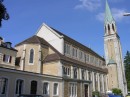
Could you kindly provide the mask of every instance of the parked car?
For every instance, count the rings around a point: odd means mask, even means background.
[[[41,95],[29,94],[21,94],[17,97],[44,97]]]

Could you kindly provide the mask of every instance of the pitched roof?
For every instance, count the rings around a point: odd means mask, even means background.
[[[46,56],[45,60],[43,62],[45,63],[53,61],[60,60],[71,63],[77,65],[89,68],[90,69],[102,72],[107,73],[108,73],[108,71],[105,67],[105,69],[92,65],[79,61],[75,59],[70,58],[66,56],[59,53],[54,53],[56,54],[51,54]]]
[[[10,43],[11,45],[11,42],[2,42],[0,45],[0,47],[11,50],[16,51],[17,51],[17,50],[10,46],[9,48],[7,45],[7,43]],[[1,37],[0,36],[0,38],[1,38]]]
[[[92,69],[102,72],[107,73],[107,70],[105,69],[101,69],[103,68],[98,67],[88,64],[82,62],[68,57],[64,55],[63,55],[59,52],[51,45],[42,38],[39,37],[35,35],[31,37],[16,45],[17,46],[24,44],[32,43],[35,44],[43,44],[49,47],[53,50],[54,50],[55,53],[53,54],[47,55],[45,59],[43,61],[44,63],[58,60],[62,60],[67,62],[71,62],[70,63],[82,66]]]
[[[35,35],[23,41],[18,44],[14,45],[17,46],[24,44],[31,44],[29,43],[34,44],[42,44],[48,46],[48,43],[42,38]]]
[[[111,11],[108,4],[107,0],[106,1],[106,5],[105,18],[105,25],[108,21],[110,24],[113,20],[114,22],[114,19],[111,13]]]
[[[81,49],[86,51],[89,52],[89,53],[94,55],[102,59],[102,60],[106,60],[104,58],[99,55],[91,49],[84,45],[78,42],[71,38],[59,31],[51,27],[50,28],[62,36],[64,36],[64,40],[76,46],[77,47],[81,48]]]
[[[108,63],[108,65],[116,64],[116,62],[112,59],[110,59]]]

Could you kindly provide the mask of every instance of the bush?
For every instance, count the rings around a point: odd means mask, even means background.
[[[92,94],[93,97],[95,97],[95,95],[98,97],[100,97],[100,95],[99,91],[93,91]]]
[[[122,93],[121,89],[115,88],[113,88],[112,91],[114,94],[115,95],[122,95]]]

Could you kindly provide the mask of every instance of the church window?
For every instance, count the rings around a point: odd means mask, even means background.
[[[81,51],[79,51],[79,59],[82,60],[83,58],[83,52]]]
[[[68,76],[70,75],[70,68],[68,67],[63,66],[62,68],[63,72],[63,75]]]
[[[78,71],[76,67],[74,67],[73,71],[74,69],[74,78],[77,78],[78,72],[76,71]]]
[[[90,79],[87,80],[91,80],[91,72],[89,70],[88,74],[88,78]]]
[[[58,95],[58,83],[54,83],[53,90],[53,95],[56,96]]]
[[[94,62],[94,57],[92,56],[90,56],[90,63],[93,64]]]
[[[6,94],[7,92],[8,79],[6,78],[0,78],[0,94]]]
[[[31,81],[31,85],[30,94],[36,94],[37,92],[37,81],[33,81],[35,80]]]
[[[72,55],[73,57],[77,58],[77,49],[73,47],[72,50]]]
[[[70,45],[66,44],[64,46],[64,53],[70,55],[70,49],[71,49]]]
[[[81,69],[82,78],[84,81],[85,77],[85,70],[83,69]]]
[[[110,36],[110,25],[108,23],[108,33]]]
[[[112,24],[112,28],[114,32],[115,31],[114,24]]]
[[[34,55],[34,50],[32,48],[30,51],[30,56],[29,63],[33,63]]]
[[[45,95],[49,95],[49,83],[48,82],[44,82],[43,85],[43,94]]]
[[[22,94],[23,92],[23,80],[19,79],[16,81],[16,89],[15,93],[18,94]]]
[[[69,93],[70,97],[77,97],[77,84],[75,83],[70,83],[69,86]]]

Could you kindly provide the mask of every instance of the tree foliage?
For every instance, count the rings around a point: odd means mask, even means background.
[[[95,97],[96,94],[96,97],[100,97],[100,95],[99,91],[93,91],[92,93],[93,97]]]
[[[115,95],[122,95],[122,93],[121,89],[115,88],[113,88],[112,91],[114,94]]]
[[[9,15],[6,10],[6,9],[2,2],[4,1],[2,0],[0,0],[0,26],[1,28],[1,23],[3,19],[6,20],[10,19],[9,18]]]
[[[124,59],[125,71],[126,78],[127,82],[127,87],[129,92],[130,90],[130,52],[128,50]]]

